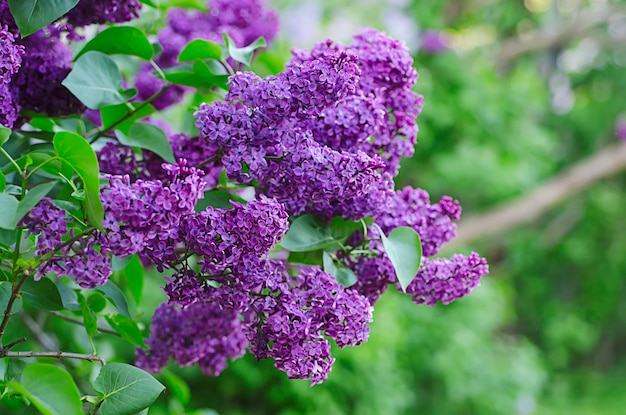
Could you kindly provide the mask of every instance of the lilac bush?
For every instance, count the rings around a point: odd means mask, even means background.
[[[20,256],[21,231],[34,247],[34,259],[21,265],[16,259],[11,269],[18,288],[32,272],[36,281],[53,275],[70,278],[77,296],[86,290],[101,289],[110,296],[113,272],[126,259],[134,258],[164,274],[166,301],[155,310],[147,339],[135,340],[140,327],[129,319],[136,331],[119,333],[138,346],[136,366],[158,373],[172,359],[180,366],[197,365],[205,374],[215,376],[248,350],[258,359],[270,358],[289,378],[310,380],[312,386],[326,380],[332,368],[331,339],[341,348],[367,342],[375,302],[393,284],[419,304],[449,303],[468,294],[489,271],[485,260],[474,253],[433,259],[443,245],[454,238],[461,211],[459,202],[447,196],[432,204],[425,189],[393,189],[402,158],[413,156],[418,130],[416,120],[424,99],[413,90],[418,76],[406,46],[373,28],[360,31],[349,46],[327,40],[308,50],[296,50],[283,71],[263,78],[247,69],[246,63],[259,51],[254,42],[261,37],[270,42],[277,34],[277,15],[260,0],[208,1],[209,12],[172,9],[167,12],[167,26],[154,35],[162,49],[156,55],[147,37],[140,31],[130,53],[138,61],[132,77],[102,73],[90,84],[90,73],[78,73],[82,61],[96,58],[107,71],[116,72],[116,64],[106,53],[119,54],[119,44],[105,44],[76,58],[67,42],[84,36],[83,25],[130,21],[139,15],[139,1],[106,1],[84,1],[31,35],[22,38],[5,2],[0,1],[0,14],[5,25],[0,31],[0,87],[5,88],[0,105],[0,121],[8,128],[25,127],[15,134],[43,141],[42,149],[16,161],[6,152],[21,182],[15,182],[21,197],[5,195],[22,207],[43,188],[47,189],[16,223],[15,258]],[[194,113],[196,127],[180,133],[160,118],[159,111],[180,101],[188,90],[200,95],[199,82],[214,99],[199,105]],[[409,250],[410,282],[388,248],[391,243]],[[180,53],[201,39],[192,67],[178,63]],[[395,238],[396,230],[409,231],[417,244]],[[35,172],[52,182],[28,186]],[[43,115],[51,119],[53,126],[40,126]],[[83,307],[86,328],[93,323]],[[81,88],[87,88],[91,94],[85,99]]]

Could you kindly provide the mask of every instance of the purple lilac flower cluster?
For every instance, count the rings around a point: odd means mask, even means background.
[[[178,56],[187,43],[195,39],[203,39],[219,43],[223,42],[222,33],[227,33],[235,42],[238,47],[247,46],[260,37],[264,37],[268,43],[276,36],[278,28],[278,14],[273,10],[266,8],[264,0],[207,0],[209,11],[205,13],[197,10],[188,10],[176,8],[168,10],[167,21],[168,25],[158,33],[158,40],[163,49],[157,60],[158,65],[165,69],[178,65]],[[152,96],[162,88],[164,82],[152,75],[153,68],[147,64],[142,67],[136,79],[135,85],[138,90],[138,99],[145,100]],[[187,89],[179,85],[170,88],[151,103],[158,109],[163,109],[180,101]]]
[[[207,144],[219,148],[222,153],[222,162],[230,179],[246,184],[254,182],[260,192],[277,199],[285,205],[290,214],[312,213],[327,218],[339,215],[352,220],[379,213],[393,193],[392,175],[388,166],[389,158],[383,159],[368,145],[364,146],[369,152],[362,151],[358,144],[370,142],[368,134],[381,128],[385,117],[385,108],[379,104],[377,96],[372,93],[371,81],[367,81],[367,98],[361,91],[362,70],[359,65],[359,58],[349,51],[328,49],[306,59],[294,59],[283,73],[263,79],[251,73],[239,73],[231,78],[231,88],[224,102],[202,105],[197,113],[200,136]],[[318,128],[326,116],[337,121],[335,132],[322,131]],[[340,105],[354,104],[350,111],[344,111]],[[405,56],[410,61],[408,51],[404,49]],[[345,135],[348,145],[341,142]]]
[[[16,35],[6,24],[0,27],[0,124],[7,127],[12,127],[18,118],[19,106],[15,98],[17,91],[15,86],[11,85],[11,77],[17,73],[21,66],[24,53],[24,47],[16,43]],[[1,14],[3,9],[0,9]]]
[[[423,251],[423,260],[419,271],[407,289],[407,293],[412,295],[415,302],[419,304],[435,305],[438,301],[447,304],[466,295],[479,284],[480,278],[489,272],[486,260],[473,253],[468,257],[456,254],[450,259],[445,258],[425,259],[436,254],[442,246],[456,236],[456,221],[460,220],[461,208],[457,201],[447,196],[442,197],[439,202],[431,204],[429,195],[425,190],[406,187],[395,193],[394,197],[389,201],[388,210],[384,213],[375,217],[375,222],[387,235],[397,227],[406,226],[413,228],[420,237]],[[354,271],[358,279],[353,288],[368,298],[373,305],[390,285],[397,283],[392,264],[384,252],[377,227],[370,227],[368,231],[369,236],[375,239],[368,242],[369,249],[379,255],[374,257],[366,255],[358,255],[345,258],[343,263]]]
[[[138,0],[82,0],[64,16],[68,24],[73,27],[80,27],[93,24],[116,23],[120,23],[129,21],[138,18],[141,5]]]

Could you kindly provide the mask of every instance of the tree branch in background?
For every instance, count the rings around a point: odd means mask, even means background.
[[[457,232],[457,236],[450,245],[455,246],[489,236],[500,234],[514,227],[533,222],[552,207],[572,195],[580,192],[595,182],[626,169],[626,145],[621,143],[604,148],[592,156],[577,163],[531,192],[491,210],[486,212],[468,217],[460,222]]]
[[[618,16],[625,13],[626,9],[622,7],[603,5],[604,6],[592,7],[581,10],[568,22],[559,27],[553,28],[547,27],[543,29],[524,34],[520,37],[513,38],[502,41],[500,48],[495,57],[496,62],[498,66],[505,68],[514,60],[526,53],[543,50],[547,50],[584,36],[593,28],[598,25],[606,23]]]

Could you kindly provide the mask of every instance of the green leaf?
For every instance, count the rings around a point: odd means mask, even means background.
[[[181,52],[178,58],[179,62],[193,61],[197,59],[214,59],[218,60],[222,59],[223,45],[202,39],[195,39],[188,43]]]
[[[99,403],[101,415],[132,415],[151,405],[158,397],[165,388],[165,387],[152,376],[146,372],[136,367],[127,364],[119,363],[109,363],[101,369],[100,373],[95,380],[93,385],[96,390],[102,395]]]
[[[256,50],[267,47],[267,43],[263,37],[260,37],[251,44],[242,48],[237,48],[235,43],[231,37],[227,34],[223,33],[224,40],[230,57],[236,61],[241,63],[247,66],[250,66],[251,61]]]
[[[3,126],[0,126],[0,146],[4,145],[9,139],[12,132],[12,130]]]
[[[148,60],[152,58],[154,51],[152,45],[143,31],[133,26],[115,26],[102,31],[89,41],[77,55],[76,59],[89,51],[98,51],[107,54],[122,54],[136,56]]]
[[[102,292],[117,308],[124,315],[129,318],[131,318],[126,299],[122,291],[109,279],[106,284],[96,287],[95,289]]]
[[[144,276],[144,269],[142,264],[138,257],[135,255],[131,257],[129,264],[121,271],[125,277],[125,280],[136,304],[140,305],[143,296]]]
[[[303,252],[290,252],[288,258],[288,262],[293,263],[300,263],[310,265],[322,265],[323,261],[322,253],[325,251],[319,250]]]
[[[167,136],[161,129],[151,124],[138,123],[131,126],[127,135],[117,129],[115,132],[116,136],[120,142],[125,145],[146,149],[158,155],[166,161],[172,164],[176,162]]]
[[[0,173],[0,192],[3,192],[5,188],[6,184],[6,179],[5,175],[1,172]]]
[[[153,106],[149,104],[142,107],[142,108],[130,115],[131,110],[127,104],[117,104],[119,105],[107,106],[100,109],[102,120],[103,130],[109,130],[115,124],[124,118],[124,120],[115,126],[115,130],[121,130],[124,134],[128,134],[129,129],[135,123],[137,119],[145,118],[153,114],[156,110]],[[141,104],[135,102],[130,105],[137,106]]]
[[[385,251],[393,266],[397,277],[403,291],[406,292],[406,288],[416,276],[421,263],[422,253],[421,241],[419,236],[413,228],[405,226],[394,228],[387,238],[382,230],[379,226],[375,224],[380,234]]]
[[[67,132],[60,132],[55,134],[53,142],[58,155],[74,169],[82,180],[84,186],[86,197],[87,216],[91,224],[101,229],[104,216],[104,210],[100,198],[99,168],[97,158],[92,148],[84,138],[76,134]]]
[[[351,269],[341,266],[342,265],[337,266],[331,256],[327,252],[323,252],[323,265],[324,271],[332,275],[336,278],[337,282],[345,287],[349,287],[357,283],[357,278],[355,274]]]
[[[31,209],[37,205],[42,198],[48,194],[57,183],[56,181],[51,181],[53,182],[44,183],[36,186],[29,190],[23,199],[19,202],[14,219],[14,226],[17,226],[17,224]]]
[[[209,206],[216,208],[224,208],[229,209],[233,207],[230,201],[245,203],[245,200],[240,197],[223,190],[212,190],[204,193],[204,197],[201,199],[199,199],[194,209],[197,212],[202,212]]]
[[[0,284],[0,312],[6,310],[12,291],[12,284],[8,281],[2,281]],[[20,311],[22,307],[22,301],[19,297],[13,302],[12,312],[16,313]]]
[[[4,193],[0,193],[0,228],[11,230],[15,228],[14,218],[16,216],[19,203],[16,198],[8,194]]]
[[[15,381],[9,382],[9,386],[15,391],[23,395],[40,411],[45,415],[78,415],[83,414],[81,401],[79,392],[76,385],[68,372],[54,365],[48,364],[35,363],[28,366],[23,372],[19,383]]]
[[[174,396],[183,406],[187,406],[191,399],[191,392],[189,387],[185,380],[177,375],[171,371],[164,368],[161,373],[162,376],[168,388],[168,392],[171,392]]]
[[[116,64],[109,56],[97,51],[88,51],[76,61],[72,70],[63,81],[62,84],[74,94],[81,102],[91,109],[99,109],[108,105],[123,103],[129,100],[137,92],[130,90],[121,92],[122,86],[122,77]]]
[[[290,251],[299,252],[313,251],[334,245],[338,241],[332,236],[330,228],[324,221],[312,215],[302,215],[294,220],[285,236],[279,244],[284,248]]]
[[[8,0],[9,5],[11,12],[20,31],[21,36],[25,37],[41,29],[56,20],[77,5],[80,0]]]
[[[81,307],[78,301],[78,297],[77,292],[73,289],[63,284],[59,283],[55,285],[57,285],[57,289],[60,295],[64,309],[69,310],[76,311],[80,311]]]
[[[105,318],[112,328],[126,340],[135,346],[141,347],[145,349],[147,348],[142,334],[138,327],[137,323],[129,318],[121,314],[114,315],[107,315]]]
[[[16,359],[6,359],[8,367],[6,368],[5,377],[6,382],[14,381],[19,382],[22,374],[28,365],[24,360]]]
[[[227,80],[228,82],[228,75],[215,74],[205,62],[196,59],[192,65],[179,65],[175,67],[165,69],[164,71],[166,79],[175,84],[188,86],[200,89],[210,89],[215,86],[228,91]]]
[[[97,318],[95,314],[91,309],[87,303],[83,295],[77,292],[78,303],[80,304],[84,325],[88,336],[91,338],[99,333],[97,325]]]
[[[131,260],[132,259],[132,255],[127,256],[123,257],[118,257],[117,255],[113,255],[112,257],[111,266],[111,270],[115,272],[115,271],[119,271],[125,268]]]
[[[63,310],[63,303],[57,287],[50,279],[44,277],[37,281],[29,278],[23,285],[21,289],[22,298],[25,303],[42,310]]]

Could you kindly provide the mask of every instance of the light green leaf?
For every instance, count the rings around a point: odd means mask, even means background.
[[[57,287],[49,278],[44,277],[37,281],[29,278],[23,285],[21,289],[22,298],[24,303],[43,310],[63,310],[63,303]]]
[[[12,132],[12,130],[3,126],[0,126],[0,146],[4,145],[9,139]]]
[[[241,48],[237,48],[235,43],[231,37],[227,34],[223,33],[224,40],[230,57],[236,61],[245,64],[243,65],[249,66],[256,50],[267,47],[267,43],[263,37],[258,38],[251,44],[247,46]]]
[[[225,75],[216,75],[205,62],[196,59],[193,64],[181,65],[171,68],[165,69],[164,71],[166,79],[175,84],[188,86],[200,89],[210,89],[215,86],[228,91],[227,81],[229,76]]]
[[[15,381],[11,381],[8,385],[15,391],[25,396],[39,411],[45,415],[79,415],[83,414],[79,391],[76,385],[68,372],[54,365],[36,363],[28,366],[23,372],[19,383]]]
[[[198,200],[194,209],[198,212],[202,212],[209,206],[216,208],[224,208],[229,209],[233,207],[230,201],[245,203],[245,200],[238,196],[223,190],[212,190],[204,193],[204,197]]]
[[[0,193],[0,228],[8,229],[10,230],[15,228],[14,218],[16,216],[19,203],[16,198],[8,194],[4,193]]]
[[[132,344],[143,348],[147,348],[142,334],[136,322],[121,314],[115,315],[106,315],[105,318],[112,328],[126,340]]]
[[[117,129],[115,132],[116,136],[121,143],[128,146],[139,147],[151,151],[170,163],[175,163],[175,159],[167,136],[161,129],[151,124],[138,123],[131,126],[127,135]]]
[[[25,37],[41,29],[56,20],[77,5],[80,0],[8,0],[9,6],[12,14],[20,31],[21,36]]]
[[[96,287],[95,289],[102,292],[117,308],[124,315],[129,318],[131,318],[126,299],[123,293],[118,286],[114,284],[112,280],[108,280],[106,284]]]
[[[86,197],[87,216],[91,224],[101,229],[104,216],[104,210],[100,198],[99,167],[96,155],[89,143],[82,137],[76,134],[67,132],[60,132],[55,134],[53,142],[58,155],[74,169],[82,180],[84,186]]]
[[[146,372],[136,367],[127,364],[119,363],[110,363],[103,367],[100,372],[93,385],[96,390],[102,395],[99,403],[101,415],[131,415],[144,409],[151,405],[158,397],[165,388],[165,387],[152,376]]]
[[[76,59],[89,51],[98,51],[107,54],[121,54],[137,56],[146,60],[151,59],[154,52],[152,45],[143,31],[133,26],[115,26],[107,29],[98,34],[85,45],[81,51],[77,54]]]
[[[84,104],[91,109],[99,109],[105,106],[122,103],[127,101],[135,95],[136,91],[132,90],[122,91],[122,77],[116,64],[109,56],[97,51],[88,51],[76,61],[72,70],[62,83],[67,88]]]
[[[420,238],[416,231],[412,228],[406,226],[394,228],[387,238],[379,226],[375,224],[380,234],[385,251],[391,262],[395,270],[398,281],[405,292],[407,287],[416,276],[421,263],[422,253],[422,248]]]
[[[324,221],[312,215],[302,215],[294,220],[285,236],[279,244],[284,248],[290,251],[299,252],[313,251],[334,245],[338,241],[332,236],[330,228]]]
[[[202,39],[194,39],[186,45],[179,55],[178,60],[180,62],[194,61],[196,59],[214,59],[218,60],[222,59],[223,45]]]
[[[117,104],[119,105],[108,106],[101,108],[100,111],[102,119],[102,124],[105,130],[111,129],[111,126],[123,119],[125,120],[115,126],[115,130],[119,130],[126,134],[127,134],[131,126],[139,119],[147,117],[154,113],[157,110],[151,105],[146,105],[137,111],[130,115],[131,109],[125,104]],[[134,106],[138,106],[142,103],[135,103],[130,104]]]
[[[323,252],[323,267],[324,271],[332,275],[336,278],[337,282],[345,287],[349,287],[357,283],[357,278],[355,274],[352,270],[341,265],[337,266],[331,256],[327,252]]]

